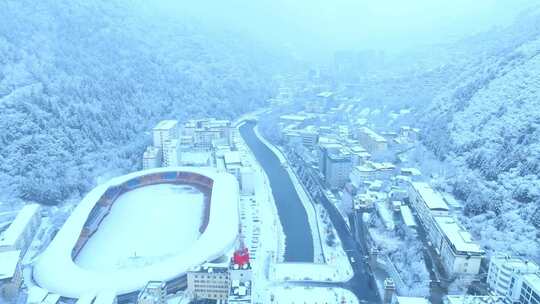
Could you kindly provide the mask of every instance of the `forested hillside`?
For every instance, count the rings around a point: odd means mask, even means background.
[[[440,91],[426,111],[420,114],[424,118],[421,125],[424,135],[423,140],[438,156],[456,168],[447,178],[448,188],[456,197],[464,202],[464,221],[489,251],[496,250],[538,258],[540,254],[538,244],[540,219],[540,15],[531,12],[510,28],[477,36],[465,41],[460,47],[468,46],[474,55],[461,62],[456,74],[449,75],[449,84]]]
[[[21,0],[0,0],[0,190],[0,200],[25,199],[47,204],[55,204],[69,197],[84,194],[102,177],[107,177],[140,168],[140,157],[150,137],[146,133],[159,119],[174,118],[181,119],[211,115],[230,118],[263,104],[271,92],[269,67],[275,64],[267,52],[245,37],[236,37],[225,32],[213,31],[211,35],[204,26],[187,19],[160,16],[159,11],[143,6],[145,1]]]

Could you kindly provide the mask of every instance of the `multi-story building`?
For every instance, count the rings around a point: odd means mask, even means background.
[[[471,235],[459,225],[453,217],[447,216],[434,216],[435,227],[430,229],[429,233],[432,245],[439,255],[442,263],[449,277],[462,276],[473,276],[479,274],[480,267],[484,252],[478,244],[474,242]]]
[[[313,126],[310,126],[298,131],[298,136],[299,134],[302,143],[305,147],[311,150],[315,148],[318,143],[319,135],[315,127]]]
[[[239,152],[237,151],[229,151],[224,153],[224,158],[225,168],[227,172],[233,175],[239,179],[240,179],[240,170],[242,167],[242,165]]]
[[[248,195],[252,195],[255,193],[254,170],[250,167],[242,167],[240,171],[240,185],[242,194]]]
[[[521,282],[522,282],[519,295],[519,304],[540,304],[540,276],[538,272],[534,274],[528,274],[523,276]]]
[[[25,253],[41,223],[40,205],[36,204],[28,204],[21,209],[12,223],[0,236],[0,252],[7,251],[20,250],[22,256]]]
[[[505,304],[503,297],[490,295],[479,296],[469,295],[448,295],[443,297],[443,304]]]
[[[356,136],[362,146],[368,151],[373,154],[373,153],[384,152],[388,148],[388,144],[386,139],[376,133],[372,130],[366,127],[359,128]]]
[[[8,251],[0,252],[0,299],[2,299],[3,289],[10,288],[17,291],[22,284],[23,280],[22,272],[20,262],[20,258],[21,250],[14,250],[12,251]]]
[[[490,289],[494,294],[505,297],[508,303],[518,302],[519,298],[520,287],[516,283],[516,281],[520,281],[520,277],[524,276],[524,275],[537,273],[540,269],[538,265],[533,262],[507,256],[495,256],[490,259],[489,269],[487,279],[487,283]]]
[[[218,139],[225,139],[228,145],[233,145],[233,139],[232,137],[233,133],[233,129],[229,120],[217,120],[213,118],[209,119],[199,120],[189,122],[188,124],[191,129],[194,123],[194,129],[188,130],[187,134],[193,133],[194,142],[194,146],[200,149],[207,150],[211,149],[214,141]]]
[[[161,166],[161,154],[162,154],[159,148],[152,146],[148,146],[146,150],[143,154],[143,170],[154,168],[157,168]]]
[[[105,290],[98,293],[93,303],[94,304],[117,304],[118,300],[114,291],[110,290]]]
[[[352,161],[351,154],[339,145],[324,145],[320,147],[320,154],[319,167],[324,177],[326,184],[332,189],[337,189],[342,188],[349,179],[349,175],[352,169]]]
[[[159,148],[163,151],[166,141],[174,139],[178,139],[179,135],[178,128],[178,120],[163,120],[158,123],[152,130],[153,134],[153,146]]]
[[[354,167],[351,172],[349,177],[350,177],[352,183],[358,188],[363,182],[371,180],[388,180],[395,172],[395,165],[386,162],[380,163],[368,161],[362,165]]]
[[[137,304],[163,304],[167,303],[165,296],[166,296],[166,286],[165,282],[161,281],[149,281],[143,290],[139,294],[137,300]]]
[[[228,267],[208,264],[193,269],[187,273],[187,290],[194,298],[201,299],[208,299],[212,300],[225,301],[228,299],[229,291],[229,276]]]
[[[163,149],[163,166],[166,167],[171,167],[178,166],[179,164],[180,154],[179,156],[180,151],[179,142],[177,139],[173,139],[165,141]]]
[[[416,212],[424,227],[429,227],[433,226],[433,216],[443,216],[448,215],[449,208],[440,194],[432,189],[427,183],[421,182],[410,182],[408,189],[408,198],[411,206]]]

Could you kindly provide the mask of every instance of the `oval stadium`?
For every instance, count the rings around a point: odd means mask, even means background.
[[[39,286],[67,298],[78,298],[84,295],[106,291],[114,291],[120,298],[133,296],[151,280],[166,281],[168,292],[174,292],[184,287],[186,272],[192,267],[218,259],[231,250],[237,238],[239,227],[238,202],[238,183],[234,176],[208,168],[174,167],[141,171],[115,178],[89,192],[74,210],[45,251],[38,257],[33,270],[33,278]]]

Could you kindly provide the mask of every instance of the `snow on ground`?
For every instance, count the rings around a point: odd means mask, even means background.
[[[193,187],[185,185],[159,184],[135,189],[120,196],[113,205],[109,214],[105,218],[96,232],[89,240],[77,257],[75,262],[81,267],[94,270],[106,270],[132,268],[150,264],[172,255],[176,255],[186,249],[191,244],[196,241],[200,234],[198,230],[203,216],[204,196],[200,191]]]
[[[288,304],[331,304],[340,303],[355,304],[359,303],[358,300],[354,294],[348,290],[341,288],[317,287],[303,286],[288,285],[284,286],[273,286],[268,292],[265,298],[265,303]]]
[[[302,263],[276,263],[271,266],[269,274],[272,281],[279,281],[283,282],[290,281],[301,281],[332,282],[341,281],[343,276],[339,268],[335,267],[334,265],[324,264]],[[352,269],[349,273],[352,274]]]

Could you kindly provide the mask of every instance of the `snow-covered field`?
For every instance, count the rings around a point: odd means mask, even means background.
[[[198,230],[203,215],[204,195],[195,188],[185,185],[161,184],[136,189],[120,196],[114,204],[109,214],[103,221],[96,232],[82,249],[75,262],[81,267],[94,270],[104,270],[132,268],[151,264],[173,255],[179,254],[198,238],[200,234]]]

